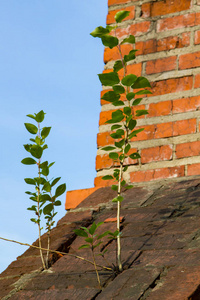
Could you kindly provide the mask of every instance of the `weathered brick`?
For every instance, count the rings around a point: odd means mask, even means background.
[[[200,74],[197,74],[195,77],[194,88],[199,88],[200,86]]]
[[[166,94],[170,93],[174,93],[178,92],[192,89],[193,81],[193,77],[191,76],[185,76],[185,77],[170,79],[154,82],[152,84],[152,92],[154,96]]]
[[[110,186],[114,184],[116,184],[116,182],[113,178],[113,180],[104,180],[103,181],[102,176],[99,176],[95,178],[94,181],[94,186],[97,187],[105,187]]]
[[[184,176],[184,166],[179,166],[177,167],[163,168],[151,170],[141,171],[131,172],[130,174],[130,178],[131,182],[139,182],[150,181],[158,179],[168,178],[175,177],[179,177]]]
[[[195,41],[194,41],[196,45],[199,44],[200,44],[200,31],[199,30],[195,32]]]
[[[177,48],[180,48],[191,45],[190,44],[190,33],[188,32],[184,32],[186,33],[182,33],[182,35],[178,36],[173,36],[164,38],[157,41],[157,51],[164,51],[173,49]]]
[[[183,135],[187,134],[191,134],[196,132],[196,119],[190,119],[186,120],[183,120],[177,121],[173,123],[173,136]]]
[[[141,151],[141,162],[142,164],[149,163],[153,161],[161,161],[168,160],[172,159],[172,146],[168,145],[164,145],[164,146],[155,147],[143,149]]]
[[[200,155],[200,141],[194,141],[196,142],[191,142],[179,144],[176,147],[176,157],[179,158],[187,157],[196,156]]]
[[[157,23],[157,31],[159,32],[176,29],[179,28],[183,28],[197,25],[196,14],[194,13],[190,13],[192,14],[188,14],[172,17],[163,19],[159,19]]]
[[[174,113],[180,113],[190,111],[198,110],[200,107],[200,96],[196,96],[192,97],[184,98],[173,100],[172,111]]]
[[[189,176],[196,175],[200,175],[200,163],[195,163],[197,164],[192,164],[188,165],[188,169],[187,174]]]
[[[138,36],[144,33],[146,33],[150,31],[151,22],[147,21],[143,22],[137,23],[136,24],[130,25],[128,32],[130,34],[136,36]]]
[[[173,122],[168,122],[166,123],[156,124],[155,127],[154,138],[164,138],[173,136]]]
[[[114,16],[117,15],[115,14],[121,10],[122,9],[118,9],[116,10],[110,10],[107,15],[107,24],[117,23],[116,22]],[[130,11],[129,17],[128,15],[124,20],[124,21],[129,20],[131,20],[135,18],[135,6],[129,6],[129,7],[124,9],[124,10],[129,11]]]
[[[163,72],[170,71],[176,69],[176,64],[177,56],[170,56],[165,58],[153,60],[147,61],[146,66],[146,74],[151,74]]]
[[[176,0],[165,0],[161,1],[151,2],[143,4],[141,9],[142,11],[142,17],[144,18],[149,17],[153,17],[178,12],[182,11],[187,10],[190,8],[191,8],[192,2],[191,0],[186,0],[177,2]]]
[[[146,116],[150,117],[154,117],[168,115],[171,113],[172,107],[172,101],[162,101],[164,102],[152,103],[148,105],[148,110],[149,114]]]
[[[142,55],[153,53],[157,51],[156,39],[151,39],[151,40],[136,42],[136,48],[138,51],[136,52],[136,56],[144,54]]]
[[[179,61],[179,68],[180,70],[185,69],[193,68],[198,67],[200,66],[200,51],[198,52],[185,54],[180,56]]]

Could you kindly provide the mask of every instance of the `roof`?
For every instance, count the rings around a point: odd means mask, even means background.
[[[164,300],[200,299],[200,177],[191,180],[176,182],[169,180],[165,182],[156,182],[135,187],[130,190],[124,191],[125,200],[123,201],[121,214],[122,218],[122,258],[124,271],[119,274],[104,270],[99,272],[103,290],[99,289],[94,269],[91,264],[68,255],[52,254],[50,260],[51,267],[46,271],[42,271],[40,257],[37,249],[30,248],[13,262],[7,268],[0,276],[0,291],[1,299],[55,299],[59,300],[68,299],[95,299],[99,300],[103,299]],[[91,260],[90,252],[86,249],[78,250],[79,246],[83,243],[83,239],[76,236],[73,230],[82,226],[89,226],[95,219],[95,222],[106,221],[102,226],[107,230],[115,230],[113,219],[116,215],[116,205],[112,202],[115,192],[109,187],[104,187],[97,190],[89,196],[73,210],[69,212],[60,220],[52,231],[52,238],[51,249],[79,255]],[[103,261],[103,257],[97,256],[98,265],[110,265],[115,264],[115,241],[110,242],[105,238],[103,246],[107,247],[107,263]],[[46,246],[46,235],[42,235],[43,246]]]

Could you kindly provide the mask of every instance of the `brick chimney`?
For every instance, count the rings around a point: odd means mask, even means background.
[[[137,137],[132,139],[132,148],[137,149],[142,158],[136,161],[130,160],[126,162],[130,165],[127,172],[127,180],[131,182],[142,182],[173,177],[186,177],[200,174],[200,145],[199,122],[200,114],[199,110],[200,102],[200,0],[150,0],[146,1],[128,0],[108,0],[108,7],[107,24],[113,24],[116,12],[123,9],[131,12],[117,31],[118,37],[125,37],[130,34],[136,35],[136,49],[140,50],[136,54],[136,60],[128,66],[128,71],[137,75],[147,77],[151,83],[153,94],[143,100],[137,109],[149,109],[149,115],[143,116],[138,119],[138,125],[145,128]],[[97,138],[97,144],[98,148],[96,160],[97,175],[95,179],[95,187],[108,185],[110,181],[102,181],[102,176],[112,173],[113,163],[106,152],[101,150],[101,146],[111,145],[115,142],[110,136],[110,126],[104,123],[111,117],[113,106],[107,102],[101,99],[101,110],[99,124],[99,132]],[[120,59],[116,49],[105,48],[104,55],[105,71],[111,70],[115,60]],[[121,47],[124,54],[128,54],[131,46],[126,44]],[[107,90],[104,86],[102,94]]]

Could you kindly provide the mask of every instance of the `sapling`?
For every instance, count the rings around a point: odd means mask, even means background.
[[[129,62],[135,59],[135,54],[137,50],[133,48],[127,55],[123,55],[122,48],[121,46],[126,43],[132,44],[134,47],[135,41],[135,37],[130,35],[124,39],[120,40],[117,37],[117,29],[120,23],[129,15],[130,11],[123,11],[123,10],[116,13],[115,17],[116,25],[103,27],[101,26],[98,27],[90,34],[94,37],[100,38],[104,46],[111,48],[117,47],[120,59],[114,62],[113,71],[108,73],[98,74],[100,80],[103,86],[110,88],[102,97],[103,100],[110,102],[113,106],[118,107],[112,114],[112,118],[104,123],[110,124],[112,133],[110,135],[114,140],[114,145],[103,147],[102,150],[109,152],[109,156],[118,166],[113,170],[113,174],[104,176],[102,179],[107,180],[113,180],[117,183],[112,185],[112,189],[117,192],[117,196],[112,201],[117,203],[117,258],[119,271],[122,271],[121,254],[121,250],[120,213],[121,203],[124,199],[121,194],[123,185],[128,190],[134,186],[128,184],[124,178],[124,174],[129,167],[125,163],[126,158],[139,159],[141,155],[137,152],[131,153],[131,144],[132,138],[136,137],[138,133],[144,130],[144,128],[135,129],[137,122],[136,118],[148,114],[148,110],[138,110],[134,113],[134,107],[138,105],[142,100],[142,98],[138,98],[138,95],[144,95],[152,93],[146,88],[151,88],[149,81],[144,77],[139,77],[134,74],[127,74],[127,66]],[[126,101],[120,100],[122,94],[125,94]],[[122,69],[122,76],[120,73]]]
[[[51,230],[55,222],[54,219],[57,213],[54,208],[61,205],[61,201],[56,199],[65,192],[66,188],[66,184],[61,184],[55,189],[55,185],[57,184],[61,177],[53,178],[49,179],[49,171],[51,166],[53,166],[54,162],[50,163],[47,161],[43,160],[43,153],[48,147],[45,141],[50,132],[51,127],[45,127],[41,128],[41,123],[43,122],[45,115],[42,109],[39,113],[33,115],[31,114],[26,116],[30,118],[36,122],[37,126],[31,123],[26,123],[24,124],[28,132],[34,136],[34,138],[30,138],[31,143],[24,145],[25,150],[33,157],[28,157],[24,158],[21,162],[26,165],[35,165],[37,168],[37,173],[36,177],[24,179],[27,184],[34,186],[34,191],[25,191],[30,196],[29,199],[35,203],[27,209],[34,212],[35,217],[30,219],[33,223],[37,224],[38,228],[38,232],[39,248],[42,248],[41,239],[42,224],[41,226],[42,216],[46,220],[47,242],[47,249],[46,260],[41,249],[40,250],[40,254],[43,268],[46,269],[48,268],[48,264],[50,244],[50,236]],[[54,188],[56,192],[53,192]]]

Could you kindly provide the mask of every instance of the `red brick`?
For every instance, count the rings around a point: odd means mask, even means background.
[[[142,63],[133,63],[135,64],[128,65],[126,69],[127,70],[126,75],[131,74],[135,74],[137,76],[141,76],[142,68]],[[118,73],[119,75],[120,81],[123,78],[124,74],[124,72],[122,68]],[[104,73],[108,73],[114,71],[111,69],[107,69],[102,72]]]
[[[82,201],[98,189],[96,188],[90,188],[86,189],[82,189],[78,190],[68,191],[66,195],[65,209],[73,209],[77,207]]]
[[[142,33],[146,33],[150,31],[151,22],[147,21],[143,22],[137,23],[136,24],[130,25],[129,30],[129,34],[136,36],[138,36],[142,34]]]
[[[165,58],[153,60],[147,61],[146,66],[146,74],[151,74],[164,72],[169,71],[176,69],[176,62],[177,56],[170,56]]]
[[[116,22],[114,16],[117,15],[115,14],[121,10],[122,9],[118,9],[116,10],[112,10],[108,12],[107,17],[107,24],[117,23]],[[129,16],[124,19],[124,21],[129,20],[131,20],[135,18],[135,6],[129,6],[129,7],[124,9],[124,10],[129,11],[130,11],[130,12]]]
[[[172,147],[169,145],[165,145],[163,146],[155,147],[143,149],[141,151],[141,162],[142,164],[149,163],[153,161],[169,160],[172,159]]]
[[[108,0],[108,6],[120,4],[123,4],[128,3],[134,1],[132,0]]]
[[[187,157],[196,156],[200,155],[200,141],[197,141],[193,142],[183,143],[176,146],[176,157],[179,158]]]
[[[195,44],[200,44],[200,31],[196,31],[195,34]]]
[[[178,1],[178,2],[175,0],[164,0],[162,1],[158,1],[154,2],[146,3],[142,5],[142,16],[143,18],[148,17],[152,17],[169,14],[172,13],[183,11],[188,9],[191,8],[192,3],[191,0]]]
[[[158,20],[157,25],[157,31],[159,32],[176,29],[179,28],[183,28],[198,25],[197,22],[198,24],[199,20],[195,18],[200,16],[194,13],[190,14],[187,14],[173,17],[169,18],[162,19]]]
[[[187,76],[185,77],[170,79],[168,79],[160,81],[154,82],[152,84],[152,90],[153,96],[161,95],[170,93],[174,93],[186,90],[188,90],[192,89],[193,81],[193,77],[191,76]]]
[[[109,48],[105,48],[104,53],[104,62],[106,63],[113,60],[117,60],[120,59],[120,55],[118,49],[115,47],[111,49]],[[133,48],[133,46],[129,44],[124,44],[120,46],[122,47],[121,48],[122,54],[123,56],[129,54],[129,53]]]
[[[142,171],[138,171],[130,173],[130,181],[133,182],[138,182],[151,181],[153,180],[165,178],[180,177],[184,176],[184,166],[177,166],[179,167],[174,167],[150,170]]]
[[[181,34],[181,37],[175,36],[173,36],[161,39],[157,41],[157,51],[165,51],[177,48],[181,48],[189,45],[190,43],[190,33],[186,33],[188,32]]]
[[[145,129],[136,136],[138,137],[134,137],[130,140],[133,141],[148,140],[150,140],[154,138],[155,132],[155,125],[145,125],[147,126],[137,127],[136,129],[140,128],[144,128]]]
[[[188,170],[187,175],[189,176],[196,175],[200,175],[200,163],[196,163],[198,164],[194,164],[188,165]]]
[[[157,51],[156,40],[157,39],[152,39],[150,40],[138,42],[136,42],[136,48],[138,51],[137,50],[136,55],[143,55],[153,53]]]
[[[198,52],[185,54],[180,56],[179,61],[179,68],[180,70],[185,69],[193,68],[198,67],[200,66],[200,51]]]
[[[195,97],[184,98],[173,100],[172,111],[174,113],[180,113],[184,112],[191,111],[199,110],[200,106],[200,96],[193,96]]]
[[[189,119],[187,120],[183,120],[177,121],[173,123],[173,136],[189,134],[197,132],[196,131],[196,119]]]
[[[152,103],[148,105],[148,110],[149,114],[146,116],[151,117],[155,117],[159,116],[168,115],[171,113],[172,107],[172,101],[165,101],[157,103]]]
[[[194,88],[199,88],[200,86],[200,74],[197,74],[195,77]]]
[[[163,123],[155,125],[155,131],[154,138],[164,138],[173,136],[173,123],[171,122],[167,122],[169,123]]]

